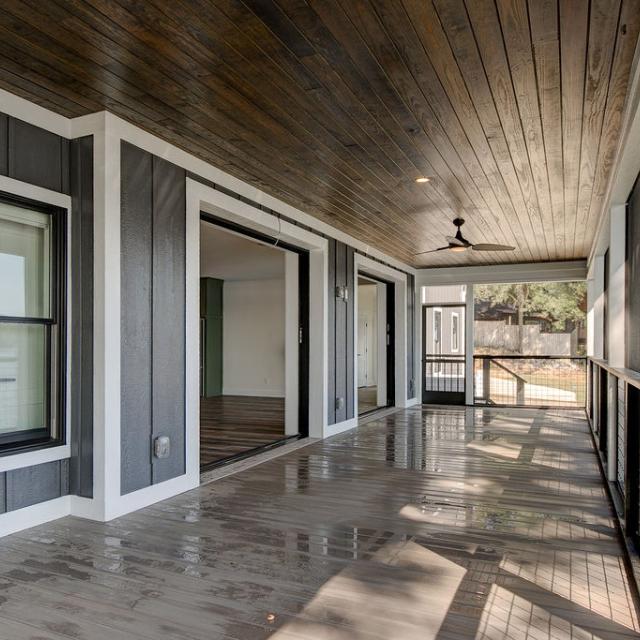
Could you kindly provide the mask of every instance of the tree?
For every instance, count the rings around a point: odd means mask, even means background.
[[[566,330],[568,322],[575,325],[585,322],[586,314],[586,282],[545,282],[541,283],[528,283],[477,285],[474,289],[474,299],[487,301],[491,306],[502,305],[510,305],[516,309],[520,343],[522,345],[523,332],[521,328],[524,323],[524,316],[534,314],[547,320],[552,329],[559,331]]]

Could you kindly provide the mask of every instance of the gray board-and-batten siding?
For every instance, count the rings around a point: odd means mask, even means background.
[[[71,248],[67,253],[71,255],[71,287],[67,292],[72,301],[71,314],[72,339],[68,341],[72,363],[70,385],[71,418],[70,431],[71,459],[49,462],[0,473],[0,514],[54,499],[71,493],[91,498],[93,487],[93,403],[92,392],[93,370],[93,142],[92,136],[70,140],[5,114],[0,114],[0,175],[71,196],[74,214],[71,218]]]

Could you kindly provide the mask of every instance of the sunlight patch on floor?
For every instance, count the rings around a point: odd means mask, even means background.
[[[575,551],[556,551],[535,556],[511,553],[500,562],[500,568],[509,573],[528,581],[550,593],[557,594],[577,605],[630,629],[639,629],[631,594],[626,579],[624,563],[621,557]]]
[[[520,455],[522,449],[521,445],[510,442],[504,438],[498,437],[499,438],[488,440],[475,440],[467,443],[467,447],[489,455],[498,456],[502,458],[513,460],[517,460]]]
[[[435,640],[466,572],[464,568],[414,542],[387,544],[374,555],[371,561],[354,563],[326,582],[295,620],[286,623],[270,636],[275,640],[290,640],[303,638],[307,640],[353,640],[358,637],[401,638],[405,640]],[[340,627],[333,625],[339,621]]]
[[[536,640],[540,638],[553,638],[557,640],[605,640],[609,634],[600,636],[579,627],[512,593],[506,589],[494,584],[491,588],[487,602],[482,613],[475,640]]]

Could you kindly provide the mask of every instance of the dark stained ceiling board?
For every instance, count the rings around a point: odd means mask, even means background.
[[[589,252],[611,175],[630,71],[640,27],[640,0],[245,0],[4,0],[0,14],[0,86],[70,118],[105,109],[383,251],[414,266],[428,266],[559,260],[585,257]],[[465,234],[472,243],[500,243],[517,247],[513,252],[413,254],[440,247],[458,215],[466,219]],[[427,184],[416,184],[419,175],[431,178]]]

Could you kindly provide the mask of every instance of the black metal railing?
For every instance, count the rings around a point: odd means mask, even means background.
[[[614,505],[625,535],[631,538],[636,546],[640,545],[640,379],[638,372],[623,368],[611,366],[606,360],[589,358],[589,379],[587,399],[587,414],[602,467],[603,473],[607,479]]]
[[[475,355],[474,360],[474,395],[476,404],[491,405],[531,407],[554,407],[585,408],[587,381],[586,357],[498,355]]]
[[[427,354],[424,358],[424,371],[423,375],[424,391],[428,392],[449,393],[464,393],[465,389],[465,359],[464,355],[453,355]]]

